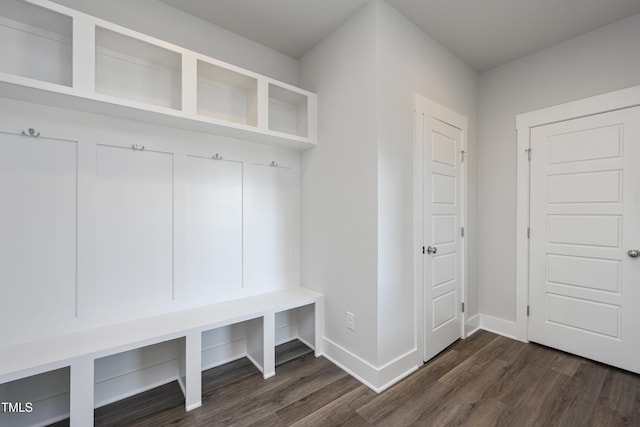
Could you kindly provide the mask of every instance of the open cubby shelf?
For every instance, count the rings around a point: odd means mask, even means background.
[[[96,27],[95,32],[95,92],[152,105],[181,110],[181,54],[101,27]]]
[[[257,78],[245,75],[213,64],[198,60],[197,65],[197,114],[251,126],[258,126],[258,82]]]
[[[73,22],[71,17],[36,5],[19,0],[3,0],[0,16],[0,54],[4,60],[0,62],[0,72],[63,86],[72,87],[72,32]]]
[[[308,104],[306,96],[298,92],[270,83],[269,86],[269,129],[275,131],[305,137],[308,133]]]
[[[46,0],[4,0],[0,14],[0,55],[11,60],[0,62],[0,94],[9,98],[127,118],[303,150],[316,144],[316,95],[298,88],[93,17]]]

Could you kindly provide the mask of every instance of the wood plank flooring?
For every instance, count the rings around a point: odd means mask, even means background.
[[[276,376],[265,381],[250,362],[244,359],[203,372],[203,407],[188,413],[184,411],[182,393],[175,382],[96,410],[95,426],[440,426],[640,426],[640,376],[534,344],[524,344],[482,330],[464,340],[459,341],[403,381],[382,393],[374,393],[324,358],[316,358],[303,347],[291,344],[279,349],[279,359],[288,360],[278,366]]]

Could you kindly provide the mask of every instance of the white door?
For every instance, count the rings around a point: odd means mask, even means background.
[[[640,341],[638,331],[640,324],[640,259],[632,250],[640,247],[640,108],[630,108],[538,127],[531,130],[531,174],[530,309],[529,340],[635,372],[640,372]]]
[[[425,329],[425,362],[462,336],[462,254],[461,225],[463,193],[462,188],[462,130],[424,113],[422,117],[423,225],[423,240],[424,244],[423,271]]]

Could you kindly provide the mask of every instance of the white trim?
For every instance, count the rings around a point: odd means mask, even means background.
[[[420,365],[416,365],[415,362],[416,354],[418,354],[417,348],[414,348],[404,354],[377,368],[378,372],[378,385],[376,392],[380,393],[408,376],[417,370]]]
[[[465,338],[470,336],[476,332],[481,329],[480,326],[480,320],[481,322],[480,314],[477,314],[473,316],[469,318],[468,318],[465,324]]]
[[[324,347],[324,357],[326,358],[346,372],[371,389],[376,391],[376,374],[377,368],[373,365],[328,338],[323,337]]]
[[[423,243],[423,214],[422,210],[423,200],[422,177],[423,173],[422,160],[422,146],[416,138],[418,120],[417,111],[421,111],[430,116],[461,130],[461,149],[468,153],[467,139],[468,135],[468,118],[419,94],[414,93],[413,100],[414,130],[413,134],[414,158],[414,246],[414,305],[416,328],[415,344],[417,348],[422,350],[417,352],[418,364],[424,363],[426,352],[424,335],[424,314],[423,263],[422,247]],[[462,192],[461,225],[467,228],[467,210],[468,190],[467,173],[468,155],[461,166]],[[468,256],[468,246],[465,238],[461,240],[462,250],[462,274],[461,283],[462,293],[460,302],[466,302],[467,298]],[[463,339],[467,336],[466,319],[467,307],[462,314],[460,334]]]
[[[419,353],[416,348],[381,366],[377,367],[351,352],[340,345],[325,337],[324,338],[324,352],[323,356],[375,392],[380,393],[408,376],[419,368],[419,365],[415,363],[417,359],[416,354]]]
[[[528,342],[528,319],[526,313],[528,301],[529,285],[529,240],[527,236],[530,209],[529,202],[530,183],[529,164],[526,151],[530,146],[530,132],[532,128],[558,122],[623,109],[640,105],[640,85],[587,98],[538,110],[516,115],[517,141],[517,167],[516,250],[516,320],[513,335],[516,339]]]
[[[517,195],[516,212],[516,314],[516,329],[514,333],[518,340],[528,342],[528,322],[526,308],[528,304],[529,248],[528,228],[530,223],[529,218],[529,191],[530,181],[528,153],[527,151],[530,147],[530,129],[517,127],[517,151],[516,160],[517,164],[516,191]]]
[[[517,323],[515,322],[486,315],[480,313],[479,318],[479,328],[493,333],[513,339],[520,340],[517,335]]]

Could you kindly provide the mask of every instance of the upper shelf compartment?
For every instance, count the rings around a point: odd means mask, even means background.
[[[273,131],[280,132],[301,137],[308,137],[308,119],[309,113],[308,109],[309,97],[299,92],[297,92],[269,83],[269,129]]]
[[[258,126],[258,80],[253,77],[213,64],[197,60],[197,114],[231,122],[253,126]]]
[[[0,62],[0,96],[176,127],[246,140],[277,145],[295,149],[305,149],[316,145],[316,95],[295,87],[82,13],[46,0],[1,0],[0,17],[0,55],[7,60]]]
[[[152,105],[181,110],[181,89],[182,85],[181,68],[181,55],[175,52],[117,32],[100,27],[95,27],[95,92]]]
[[[0,72],[64,86],[71,87],[72,83],[72,32],[73,22],[71,17],[48,9],[18,0],[2,0],[0,14]]]

